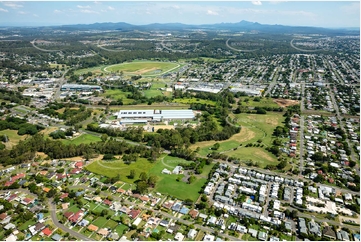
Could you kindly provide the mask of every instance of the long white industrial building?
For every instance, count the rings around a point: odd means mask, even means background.
[[[193,111],[188,109],[184,109],[186,110],[120,110],[117,117],[119,119],[152,119],[153,121],[170,120],[192,119],[194,119],[195,115]]]

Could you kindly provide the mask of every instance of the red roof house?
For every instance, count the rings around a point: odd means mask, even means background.
[[[42,233],[46,236],[50,236],[52,233],[52,231],[48,228],[44,228],[46,229],[42,230]]]
[[[133,219],[134,219],[142,212],[139,210],[131,210],[129,214],[129,216]]]

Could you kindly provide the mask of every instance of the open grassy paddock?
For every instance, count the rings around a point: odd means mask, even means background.
[[[161,75],[173,70],[174,70],[180,67],[181,65],[177,63],[167,62],[154,62],[148,61],[146,62],[135,62],[123,63],[110,66],[109,66],[103,69],[107,72],[118,72],[123,71],[124,76],[125,75],[133,75],[154,76]]]
[[[88,134],[83,134],[75,138],[68,140],[62,140],[63,143],[68,144],[72,144],[76,145],[83,144],[89,144],[89,143],[101,141],[101,139],[97,136],[92,135]]]
[[[269,98],[263,97],[259,102],[257,101],[253,101],[253,98],[251,97],[240,97],[239,101],[241,101],[241,105],[243,106],[256,107],[267,107],[276,108],[281,106],[275,102],[273,98]],[[246,103],[245,100],[248,100]]]
[[[215,101],[207,100],[196,98],[186,98],[180,99],[181,98],[177,99],[174,99],[174,102],[187,104],[191,104],[195,103],[200,104],[204,104],[208,105],[215,106],[216,102]]]
[[[274,137],[272,137],[273,130],[285,120],[281,113],[275,112],[269,112],[265,115],[255,114],[250,114],[244,113],[235,115],[231,115],[231,119],[235,119],[236,123],[242,127],[240,133],[233,135],[230,139],[223,141],[209,141],[199,142],[189,147],[194,150],[199,147],[198,155],[205,156],[215,151],[216,150],[212,150],[213,145],[218,142],[220,146],[216,152],[221,152],[229,156],[238,158],[242,161],[246,161],[251,160],[258,163],[262,168],[269,164],[274,164],[278,162],[276,157],[264,149],[272,144]],[[262,141],[260,144],[264,147],[243,147],[249,143],[258,144],[258,140]]]
[[[86,166],[86,169],[94,173],[102,175],[109,177],[114,177],[119,175],[121,180],[128,183],[134,183],[138,178],[141,172],[148,172],[156,164],[150,162],[144,158],[140,158],[136,161],[128,165],[121,160],[109,161],[97,160]],[[135,170],[136,174],[134,179],[130,179],[127,177],[132,169]]]
[[[8,130],[4,130],[0,131],[0,136],[5,135],[8,137],[8,142],[4,143],[7,149],[11,149],[14,145],[18,144],[20,140],[23,140],[27,138],[29,136],[27,135],[23,135],[21,136],[17,134],[19,132],[16,130],[12,130],[6,129]]]
[[[155,190],[158,192],[176,197],[183,200],[188,198],[194,201],[199,197],[199,191],[204,184],[205,184],[207,175],[211,167],[212,166],[205,166],[203,169],[203,173],[199,175],[196,175],[196,181],[191,184],[189,184],[181,180],[177,182],[177,178],[183,178],[185,175],[167,174],[162,174],[162,170],[165,168],[171,171],[180,163],[188,163],[193,162],[179,158],[170,156],[162,156],[155,166],[151,169],[149,173],[158,176],[158,181],[156,185]]]
[[[100,73],[99,74],[104,72],[104,68],[107,67],[103,65],[103,66],[92,67],[92,68],[81,69],[74,71],[74,74],[77,75],[81,75],[85,74],[89,72],[92,72],[94,74]]]

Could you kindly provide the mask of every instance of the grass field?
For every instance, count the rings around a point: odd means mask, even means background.
[[[73,73],[76,75],[82,75],[89,72],[96,73],[102,73],[104,69],[107,66],[102,65],[104,66],[100,66],[89,68],[77,70]]]
[[[103,69],[107,72],[114,72],[123,71],[124,75],[134,75],[155,76],[160,75],[174,69],[178,68],[180,65],[176,63],[166,62],[154,62],[148,61],[150,62],[136,62],[124,63],[113,65],[105,68]]]
[[[268,112],[266,115],[250,114],[243,113],[231,116],[236,119],[236,123],[242,127],[240,133],[233,135],[230,139],[223,141],[218,141],[220,148],[215,152],[222,152],[226,155],[238,158],[242,161],[246,161],[251,160],[258,163],[262,168],[269,164],[275,164],[278,162],[276,157],[264,149],[272,144],[274,137],[271,136],[276,126],[281,125],[284,120],[282,113],[274,112]],[[202,142],[199,142],[189,147],[194,150],[199,147],[198,154],[205,156],[213,152],[212,147],[217,141],[206,141]],[[247,143],[258,143],[256,142],[261,139],[263,147],[244,147]],[[241,143],[242,147],[240,147]]]
[[[134,162],[129,165],[123,163],[123,161],[119,160],[113,162],[99,161],[95,161],[85,167],[91,172],[109,177],[114,177],[118,175],[119,175],[121,180],[128,183],[134,183],[135,180],[137,180],[141,172],[145,171],[146,172],[150,170],[155,164],[156,163],[151,163],[147,160],[144,158],[139,158],[137,162]],[[134,169],[136,173],[135,179],[130,179],[127,177],[132,169]]]
[[[122,99],[123,103],[125,104],[129,104],[133,102],[135,100],[133,99],[129,99],[128,100],[127,95],[131,93],[129,92],[123,92],[122,90],[116,89],[107,89],[103,92],[105,93],[100,94],[101,97],[105,97],[114,100]]]
[[[275,102],[274,102],[272,98],[268,98],[264,97],[258,102],[257,101],[253,101],[253,98],[249,97],[241,97],[240,100],[242,104],[242,106],[257,107],[269,107],[276,108],[280,106]],[[246,99],[248,99],[248,102],[245,102]]]
[[[197,98],[185,98],[181,99],[174,99],[174,102],[186,104],[191,104],[195,103],[200,104],[205,104],[213,106],[215,106],[216,102],[215,101],[199,99]]]
[[[4,143],[7,149],[9,149],[13,147],[14,145],[18,144],[20,140],[23,140],[27,138],[28,136],[29,135],[25,135],[21,136],[16,133],[19,131],[15,130],[11,130],[7,129],[8,130],[4,130],[0,131],[0,135],[7,135],[8,139],[8,142],[6,143]]]
[[[63,143],[68,144],[72,144],[76,145],[83,144],[89,144],[89,143],[101,141],[102,140],[98,137],[93,135],[87,134],[82,134],[82,135],[73,139],[69,140],[62,140]]]
[[[165,168],[171,171],[180,163],[189,163],[193,161],[187,161],[183,159],[175,157],[169,156],[163,156],[150,171],[150,174],[154,174],[158,177],[158,181],[156,185],[155,190],[163,194],[167,194],[178,198],[183,200],[188,198],[194,201],[198,198],[199,194],[198,193],[200,189],[206,181],[205,176],[206,178],[211,166],[205,166],[203,174],[196,176],[197,180],[191,184],[188,184],[182,181],[177,181],[178,176],[183,179],[184,175],[168,174],[162,174],[162,170]]]

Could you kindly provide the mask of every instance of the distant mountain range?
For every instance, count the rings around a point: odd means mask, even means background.
[[[142,31],[161,30],[165,31],[201,29],[208,30],[228,30],[234,32],[245,32],[256,31],[262,33],[279,33],[302,34],[356,34],[360,32],[360,29],[354,28],[342,28],[336,29],[316,27],[291,26],[262,24],[255,22],[251,22],[243,20],[236,23],[222,23],[214,24],[192,25],[177,23],[156,23],[144,25],[135,25],[123,22],[113,23],[108,22],[104,23],[84,24],[53,26],[52,28],[64,30],[114,30],[125,31],[140,30]]]

